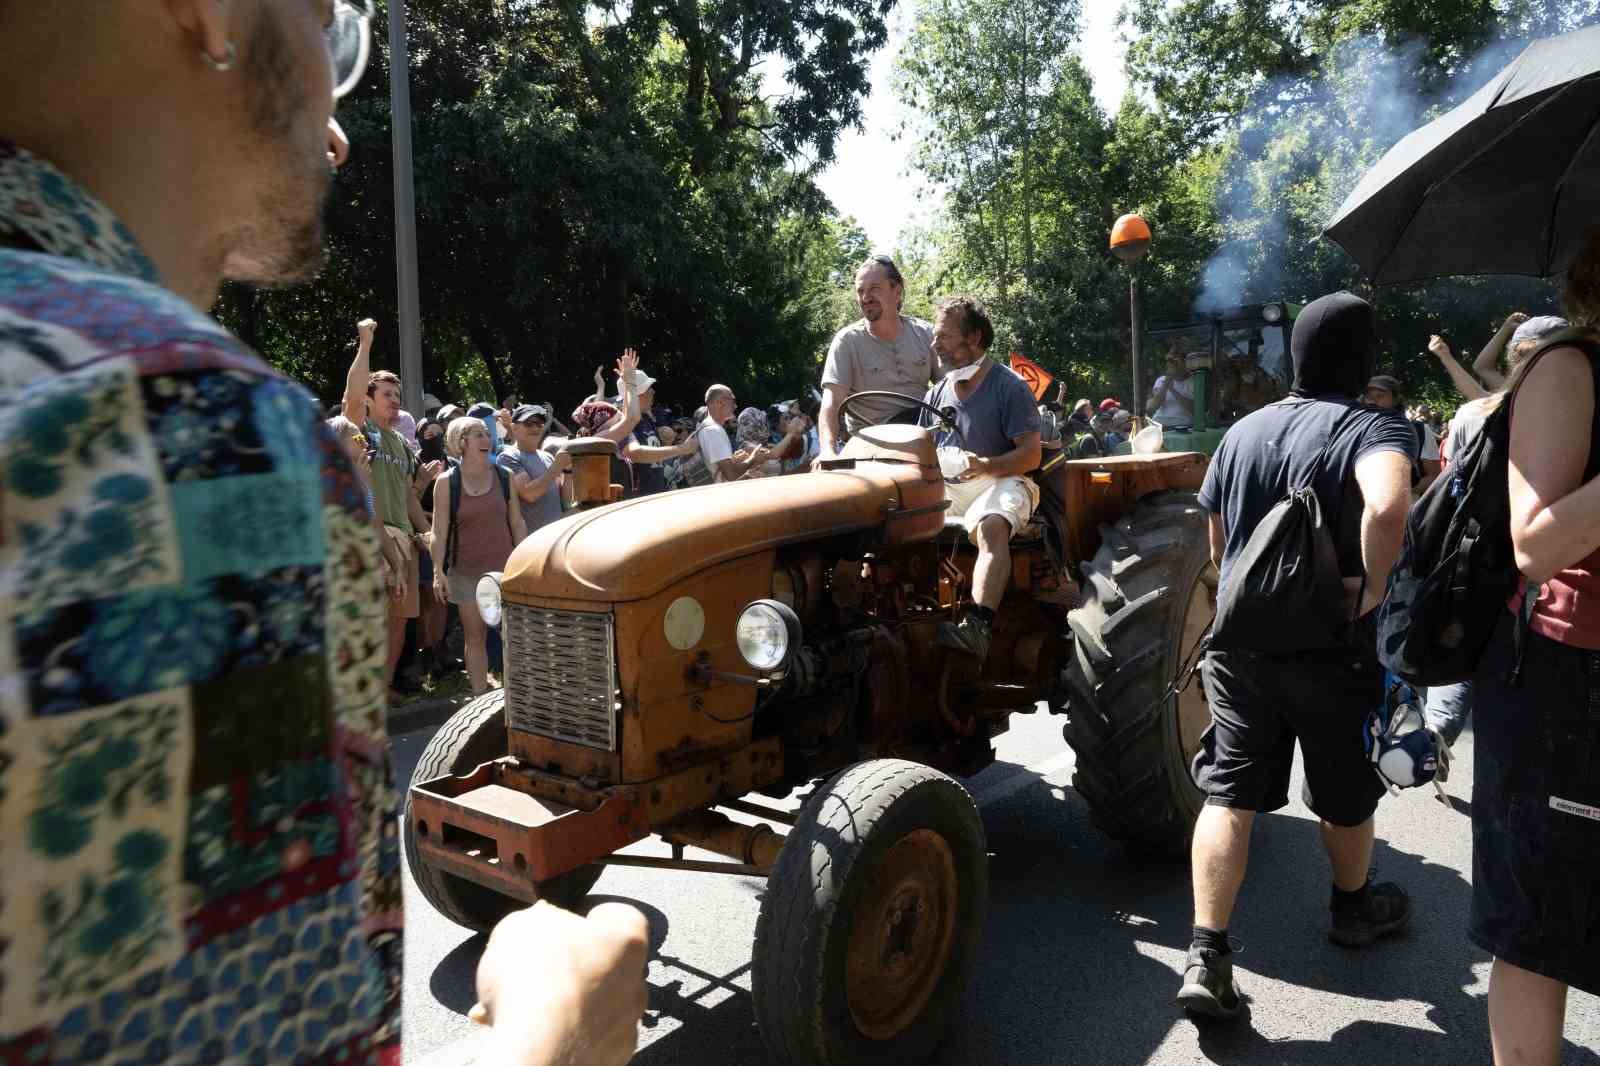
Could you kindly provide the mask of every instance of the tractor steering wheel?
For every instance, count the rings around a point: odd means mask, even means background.
[[[889,398],[903,403],[907,401],[912,405],[932,414],[937,421],[937,428],[942,431],[954,433],[963,451],[969,451],[965,437],[954,417],[954,408],[939,409],[925,402],[888,390],[867,390],[849,395],[839,406],[841,426],[845,424],[845,415],[851,411],[851,405],[858,400],[872,398]],[[864,426],[875,426],[885,423],[858,415],[859,423]]]

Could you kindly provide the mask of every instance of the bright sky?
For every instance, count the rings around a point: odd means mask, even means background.
[[[872,92],[864,107],[865,131],[845,133],[837,147],[835,164],[819,176],[818,184],[843,215],[853,215],[866,231],[876,251],[892,252],[897,248],[901,234],[908,225],[927,223],[934,203],[917,200],[919,182],[910,173],[909,142],[889,139],[901,122],[900,106],[894,99],[890,85],[893,62],[911,22],[910,0],[903,0],[892,17],[890,41],[874,58],[871,67]],[[1120,0],[1084,0],[1083,36],[1078,49],[1095,81],[1095,95],[1103,109],[1113,113],[1119,107],[1125,84],[1123,68],[1124,47],[1116,23]]]

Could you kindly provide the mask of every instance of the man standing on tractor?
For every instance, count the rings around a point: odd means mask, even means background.
[[[1400,552],[1409,502],[1410,467],[1417,443],[1405,421],[1360,401],[1377,357],[1376,315],[1371,305],[1350,293],[1334,293],[1310,303],[1294,323],[1291,346],[1296,376],[1291,397],[1250,414],[1232,427],[1211,463],[1197,501],[1209,514],[1211,557],[1220,570],[1219,599],[1228,596],[1234,567],[1249,567],[1251,534],[1293,490],[1310,486],[1331,532],[1351,625],[1346,643],[1268,655],[1280,633],[1218,635],[1203,663],[1202,676],[1212,716],[1193,766],[1194,780],[1207,797],[1193,833],[1194,929],[1178,1003],[1193,1013],[1231,1019],[1241,1006],[1233,981],[1228,925],[1244,877],[1254,816],[1285,807],[1297,740],[1303,754],[1306,803],[1321,822],[1321,836],[1332,865],[1330,940],[1344,947],[1361,948],[1405,927],[1409,914],[1408,895],[1395,883],[1369,883],[1375,810],[1385,788],[1364,754],[1361,724],[1385,692],[1372,618]]]
[[[953,369],[925,395],[924,403],[938,410],[953,406],[958,433],[940,433],[940,447],[961,444],[966,468],[945,483],[950,516],[962,516],[967,533],[979,547],[973,578],[973,601],[960,623],[942,622],[937,638],[940,645],[985,660],[989,649],[992,622],[1011,574],[1009,539],[1026,525],[1039,501],[1039,489],[1027,476],[1041,461],[1040,419],[1031,390],[1015,372],[986,358],[994,339],[994,327],[981,304],[969,297],[952,297],[940,303],[933,334],[933,349]],[[918,421],[925,427],[934,426],[934,416],[925,410]]]
[[[856,294],[863,318],[838,331],[830,345],[822,376],[823,396],[818,423],[822,459],[833,457],[842,441],[839,407],[851,394],[867,391],[891,391],[905,397],[904,403],[885,397],[865,399],[852,406],[852,419],[861,418],[868,424],[914,421],[917,410],[915,403],[939,374],[932,347],[933,328],[928,322],[901,314],[904,298],[904,279],[891,257],[880,255],[867,259],[856,272]]]

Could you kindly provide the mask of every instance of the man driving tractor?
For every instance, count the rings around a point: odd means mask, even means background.
[[[1026,475],[1041,462],[1040,416],[1031,391],[1017,374],[985,357],[994,339],[994,328],[982,304],[970,297],[950,297],[938,305],[933,340],[934,351],[952,370],[926,394],[925,403],[938,410],[953,408],[957,432],[938,433],[939,447],[959,446],[965,454],[966,466],[958,475],[946,478],[945,493],[950,503],[949,517],[960,516],[978,551],[973,577],[973,604],[959,623],[941,622],[937,636],[939,645],[977,657],[980,663],[987,657],[993,620],[1011,574],[1010,538],[1027,524],[1039,500],[1039,488]],[[924,409],[918,424],[934,429],[935,417]]]

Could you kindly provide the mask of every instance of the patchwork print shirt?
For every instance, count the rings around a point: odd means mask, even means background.
[[[109,210],[40,159],[0,143],[0,1062],[398,1062],[401,902],[394,799],[383,728],[384,615],[378,546],[350,465],[304,389],[282,378],[211,319],[162,287],[152,264]]]

